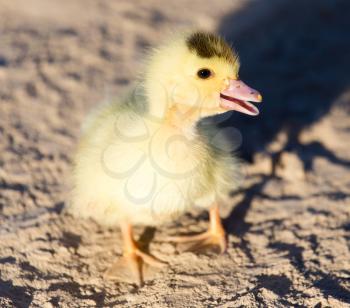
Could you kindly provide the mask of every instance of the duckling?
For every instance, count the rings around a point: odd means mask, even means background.
[[[124,245],[123,255],[106,273],[106,277],[115,277],[119,271],[127,271],[136,283],[143,284],[143,265],[158,267],[165,266],[165,262],[142,250],[134,239],[133,226],[137,225],[156,226],[176,219],[195,205],[209,211],[210,226],[206,232],[195,235],[172,237],[168,240],[179,243],[191,243],[192,248],[217,247],[224,253],[227,246],[227,240],[219,214],[219,204],[236,185],[234,180],[239,172],[237,160],[232,154],[216,150],[205,133],[198,128],[198,123],[203,118],[233,110],[254,116],[258,115],[259,111],[251,102],[262,102],[260,93],[246,85],[238,76],[240,63],[237,55],[223,38],[215,34],[198,31],[192,31],[176,35],[157,48],[151,51],[147,59],[144,72],[140,76],[140,82],[122,97],[103,105],[93,112],[85,124],[84,131],[75,157],[74,172],[74,188],[69,209],[75,216],[94,219],[103,225],[120,227]]]

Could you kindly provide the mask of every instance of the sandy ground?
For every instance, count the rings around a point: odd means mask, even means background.
[[[150,0],[141,4],[137,1],[0,0],[0,9],[0,307],[95,307],[133,306],[142,307],[349,307],[350,303],[350,106],[350,72],[349,1],[219,1],[179,0],[173,3]],[[173,224],[157,229],[137,229],[140,239],[157,256],[169,262],[170,266],[140,288],[128,284],[104,280],[102,274],[121,253],[119,230],[103,228],[92,221],[77,221],[64,212],[71,161],[79,134],[80,123],[91,107],[124,89],[135,76],[145,49],[163,39],[169,29],[193,26],[219,31],[234,43],[241,55],[243,79],[263,93],[265,98],[260,117],[253,119],[235,114],[223,124],[234,125],[242,134],[244,142],[239,152],[246,161],[244,182],[241,189],[232,195],[232,206],[221,209],[229,236],[228,254],[217,256],[196,255],[190,252],[179,253],[173,245],[161,241],[162,236],[180,232],[194,232],[206,229],[207,214],[198,212],[190,213]]]

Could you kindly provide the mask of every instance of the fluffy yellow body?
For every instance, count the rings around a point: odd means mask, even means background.
[[[125,102],[106,105],[92,115],[86,128],[77,152],[75,163],[74,178],[75,186],[70,210],[75,216],[90,217],[105,225],[117,225],[121,222],[128,222],[132,224],[157,225],[175,218],[193,206],[199,206],[207,209],[218,199],[222,201],[231,189],[235,188],[233,179],[237,178],[237,163],[230,153],[220,150],[216,146],[226,141],[217,137],[214,145],[210,143],[205,135],[199,133],[193,125],[176,125],[177,110],[170,110],[164,118],[152,117],[148,112],[141,112],[132,104]]]

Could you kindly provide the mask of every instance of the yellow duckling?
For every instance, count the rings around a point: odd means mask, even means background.
[[[132,232],[132,225],[157,225],[173,220],[195,205],[210,211],[210,222],[208,231],[198,235],[171,238],[177,242],[191,242],[195,248],[212,245],[219,247],[222,253],[226,248],[226,238],[219,214],[219,204],[235,186],[234,180],[238,173],[238,164],[232,154],[215,149],[206,135],[198,129],[197,124],[201,118],[234,110],[251,115],[258,115],[258,109],[250,102],[259,102],[263,99],[256,90],[250,88],[238,78],[239,62],[237,55],[222,38],[214,34],[199,32],[192,32],[176,36],[150,54],[140,84],[123,98],[102,106],[92,114],[85,124],[84,133],[79,146],[75,161],[74,178],[75,184],[73,196],[69,209],[75,216],[90,217],[102,224],[111,226],[120,225],[124,242],[124,251],[123,258],[113,265],[107,274],[112,277],[122,264],[129,268],[136,282],[143,283],[142,264],[161,266],[166,263],[139,249]]]

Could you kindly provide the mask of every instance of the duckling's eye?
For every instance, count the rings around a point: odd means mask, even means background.
[[[197,76],[202,79],[207,79],[212,76],[212,72],[211,70],[207,68],[202,68],[204,69],[200,69],[197,73]]]

